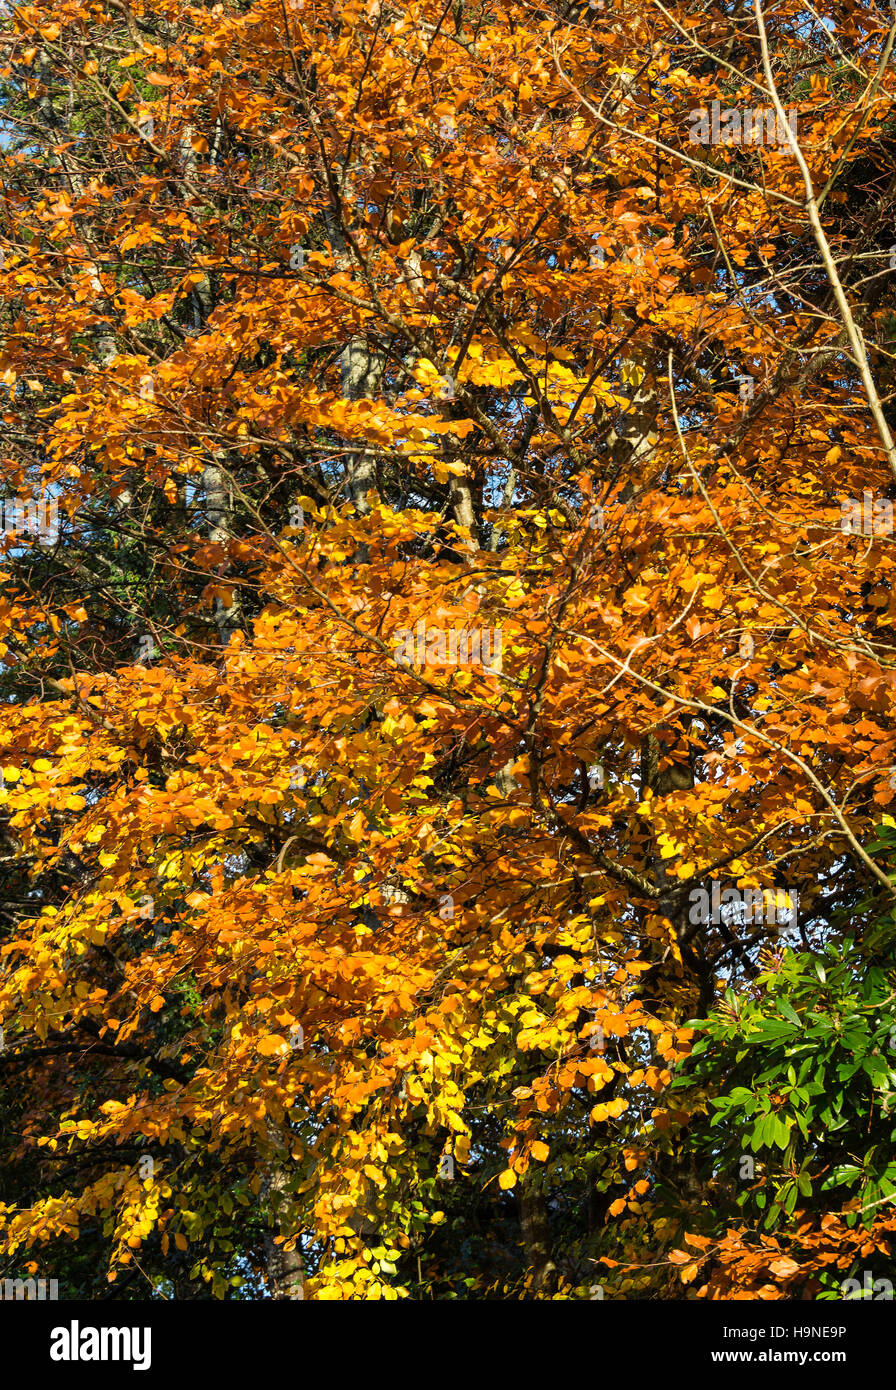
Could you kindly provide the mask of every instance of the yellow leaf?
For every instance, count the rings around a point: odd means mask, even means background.
[[[537,1160],[543,1162],[548,1158],[550,1150],[548,1145],[540,1141],[537,1141],[532,1144],[531,1149],[532,1156]]]
[[[499,1181],[499,1185],[502,1189],[507,1190],[511,1189],[516,1185],[517,1179],[516,1173],[509,1169],[507,1169],[500,1174]]]
[[[176,1248],[182,1252],[188,1250],[188,1241],[185,1235],[178,1231],[174,1236]]]

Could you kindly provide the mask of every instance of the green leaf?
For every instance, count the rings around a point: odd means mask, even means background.
[[[774,1133],[775,1142],[779,1148],[783,1150],[787,1148],[790,1140],[790,1124],[784,1122],[776,1116],[773,1117],[775,1130]]]
[[[862,1169],[855,1165],[848,1164],[837,1166],[823,1184],[824,1189],[853,1182],[862,1175]]]

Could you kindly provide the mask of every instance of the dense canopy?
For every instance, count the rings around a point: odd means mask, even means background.
[[[891,1271],[896,1034],[894,914],[896,361],[896,15],[868,2],[563,1],[49,0],[5,7],[0,29],[0,442],[5,536],[0,579],[0,1273],[56,1275],[72,1297],[386,1299],[836,1298]]]

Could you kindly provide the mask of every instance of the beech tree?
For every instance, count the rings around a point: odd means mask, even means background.
[[[2,901],[0,905],[0,1269],[58,1276],[71,1296],[310,1299],[827,1297],[888,1267],[892,1069],[894,664],[894,13],[873,3],[471,3],[293,0],[51,0],[8,7],[1,28],[0,366],[5,549],[0,606]],[[824,1086],[846,1088],[850,1058],[869,1058],[858,1100],[817,1107],[809,1023],[832,1051]],[[833,1038],[848,1006],[863,1037]]]

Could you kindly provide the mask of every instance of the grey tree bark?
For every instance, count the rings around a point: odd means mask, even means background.
[[[231,500],[224,473],[218,462],[205,464],[202,475],[209,540],[226,546],[230,534],[229,523]],[[234,586],[231,595],[231,600],[228,604],[218,595],[214,602],[214,618],[222,647],[227,646],[234,632],[242,626],[242,613],[239,593]]]
[[[277,1212],[288,1189],[288,1173],[280,1161],[272,1161],[263,1180],[260,1194],[270,1213],[271,1228],[264,1238],[265,1259],[266,1263],[265,1278],[272,1300],[304,1300],[304,1269],[301,1253],[297,1250],[285,1251],[282,1246],[275,1243]],[[276,1151],[283,1149],[283,1138],[272,1120],[268,1119],[267,1124],[268,1135]]]
[[[340,357],[341,381],[343,394],[347,400],[374,398],[379,394],[383,371],[382,355],[371,349],[365,338],[356,335],[349,342]],[[372,453],[364,450],[348,468],[350,497],[359,515],[367,515],[371,510],[367,495],[369,491],[375,490],[375,461]]]

